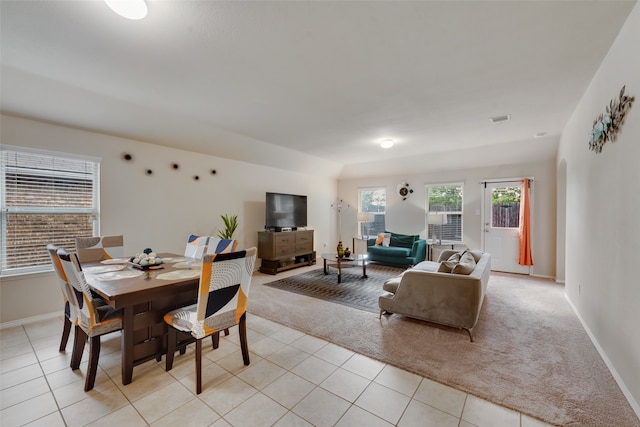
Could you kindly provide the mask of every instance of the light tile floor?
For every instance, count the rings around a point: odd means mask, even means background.
[[[63,318],[7,328],[0,331],[0,424],[4,427],[25,425],[36,426],[227,426],[367,426],[538,427],[548,425],[532,418],[353,352],[265,319],[249,315],[247,323],[251,362],[247,368],[243,365],[236,328],[232,329],[230,336],[221,338],[220,347],[214,351],[207,340],[203,357],[203,393],[195,395],[195,372],[193,344],[184,356],[177,355],[171,372],[165,372],[164,362],[151,361],[134,368],[133,382],[126,386],[121,385],[120,364],[120,332],[103,337],[95,389],[85,394],[83,390],[88,354],[84,355],[81,370],[72,371],[69,367],[72,336],[65,353],[58,353]]]

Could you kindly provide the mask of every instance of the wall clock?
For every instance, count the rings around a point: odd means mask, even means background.
[[[413,192],[413,190],[408,183],[404,182],[402,182],[397,186],[396,191],[397,195],[403,199],[403,201],[407,199]]]

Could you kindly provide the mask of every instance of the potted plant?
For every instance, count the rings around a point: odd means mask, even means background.
[[[230,215],[225,214],[221,216],[225,226],[224,230],[218,230],[218,236],[222,239],[232,239],[234,233],[238,226],[238,219],[237,215]]]

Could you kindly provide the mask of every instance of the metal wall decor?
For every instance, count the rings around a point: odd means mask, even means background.
[[[397,194],[401,197],[403,201],[405,200],[413,193],[413,189],[411,189],[409,184],[405,182],[403,182],[398,185],[396,190]]]
[[[620,92],[618,99],[612,99],[606,108],[606,112],[601,114],[594,120],[593,127],[589,135],[589,148],[597,153],[601,152],[604,145],[608,140],[615,142],[618,133],[624,121],[626,112],[630,108],[635,97],[624,95],[625,87],[623,86]]]

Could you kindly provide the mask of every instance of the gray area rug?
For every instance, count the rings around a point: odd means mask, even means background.
[[[323,269],[317,269],[264,284],[267,286],[344,305],[373,313],[379,313],[378,298],[381,293],[383,283],[389,278],[399,275],[405,269],[373,264],[366,267],[367,278],[362,278],[362,267],[342,268],[342,279],[340,284],[337,283],[337,271],[334,267],[327,270],[329,274],[325,275]]]
[[[379,321],[378,314],[321,299],[283,290],[267,284],[294,272],[279,273],[279,278],[258,273],[253,277],[248,312],[320,338],[375,359],[401,368],[555,425],[572,426],[640,426],[640,422],[565,298],[563,286],[550,281],[522,276],[497,273],[492,274],[478,324],[474,330],[475,342],[471,343],[466,332],[404,317],[396,314],[383,316]],[[322,267],[310,267],[322,274]],[[366,270],[373,272],[373,265]]]

